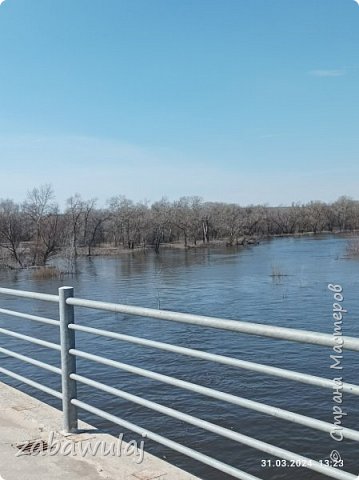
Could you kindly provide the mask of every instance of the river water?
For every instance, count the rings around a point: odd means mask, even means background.
[[[79,258],[78,275],[60,280],[34,280],[29,272],[0,272],[1,286],[56,294],[58,286],[66,284],[74,285],[76,296],[86,298],[223,317],[230,319],[333,333],[332,296],[327,287],[330,282],[342,285],[344,292],[344,306],[348,311],[343,323],[344,335],[359,336],[359,261],[346,256],[347,237],[325,236],[273,239],[252,247],[231,249],[163,250],[160,255],[140,253],[111,257]],[[349,383],[359,383],[359,354],[345,351],[341,371],[331,369],[330,348],[262,338],[176,323],[76,308],[76,323],[170,343],[330,378],[341,375]],[[333,449],[338,450],[344,461],[345,470],[359,474],[358,447],[351,441],[336,442],[327,434],[144,378],[80,359],[78,363],[78,373],[140,396],[314,459],[327,459]],[[110,358],[326,421],[333,422],[333,391],[134,345],[80,332],[77,336],[77,347],[87,352],[103,355]],[[78,397],[84,401],[260,477],[264,479],[320,479],[325,477],[305,469],[289,467],[261,467],[261,460],[273,459],[269,455],[156,413],[80,384]],[[207,480],[230,480],[228,476],[146,439],[145,449]],[[1,315],[0,326],[51,341],[58,341],[57,328]],[[59,390],[61,380],[48,372],[0,355],[1,365]],[[59,364],[58,353],[8,337],[0,336],[0,345],[44,361]],[[56,305],[1,296],[1,307],[57,318]],[[347,413],[343,420],[343,427],[358,428],[359,406],[356,398],[348,394],[343,397],[342,409]],[[2,380],[59,408],[59,401],[1,375]],[[124,430],[83,411],[80,418],[117,435]],[[125,431],[125,440],[139,439],[135,434]],[[281,276],[272,276],[272,272],[280,272]]]

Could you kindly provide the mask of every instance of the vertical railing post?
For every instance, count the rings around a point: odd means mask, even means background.
[[[66,434],[76,430],[78,425],[77,413],[77,409],[70,401],[77,398],[77,392],[76,381],[70,378],[71,374],[76,373],[76,358],[68,352],[75,347],[75,331],[68,328],[68,325],[74,323],[74,307],[66,303],[66,299],[73,297],[74,291],[73,287],[64,286],[59,289],[59,304],[60,326],[61,354],[62,388],[63,402],[62,400],[63,410],[63,427]]]

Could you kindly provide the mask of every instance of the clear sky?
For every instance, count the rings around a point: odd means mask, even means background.
[[[46,183],[52,183],[60,202],[77,191],[86,198],[98,197],[101,202],[114,195],[123,194],[135,200],[156,200],[164,196],[174,199],[184,195],[200,195],[206,200],[222,200],[245,204],[254,203],[283,204],[314,199],[330,201],[343,194],[359,198],[359,5],[353,0],[19,0],[5,0],[0,6],[0,197],[21,200],[30,188]]]

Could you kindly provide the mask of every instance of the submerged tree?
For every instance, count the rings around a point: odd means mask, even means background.
[[[21,267],[23,267],[25,262],[20,246],[22,241],[26,238],[25,231],[25,224],[22,212],[21,213],[20,207],[11,200],[2,200],[0,203],[0,238],[1,246],[10,252],[10,257]]]
[[[61,237],[59,228],[59,209],[57,204],[54,200],[54,193],[50,185],[44,185],[29,192],[26,200],[23,205],[23,211],[29,230],[31,237],[29,244],[30,265],[45,265],[49,258],[56,253],[61,243]]]

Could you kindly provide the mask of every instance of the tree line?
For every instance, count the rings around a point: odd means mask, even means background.
[[[145,202],[135,202],[121,195],[111,198],[107,203],[105,208],[98,207],[96,198],[85,200],[78,193],[67,200],[65,209],[61,212],[50,185],[45,185],[29,191],[24,202],[18,203],[8,199],[0,201],[0,242],[3,264],[14,265],[19,267],[42,266],[46,265],[50,258],[60,253],[75,257],[80,253],[92,256],[94,247],[109,246],[115,249],[130,249],[152,247],[158,254],[161,245],[182,242],[185,248],[194,245],[223,241],[230,246],[244,244],[252,239],[265,236],[300,234],[309,233],[354,231],[359,228],[359,201],[343,196],[332,203],[317,201],[274,207],[263,205],[241,206],[233,203],[207,202],[196,196],[184,197],[172,202],[164,198],[153,203]]]

